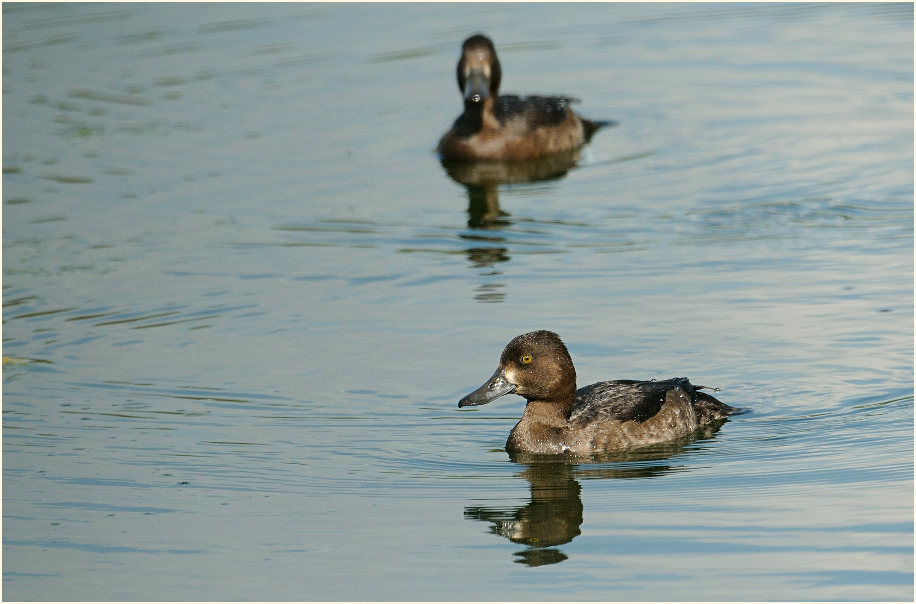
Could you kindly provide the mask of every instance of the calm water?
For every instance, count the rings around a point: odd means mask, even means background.
[[[382,599],[504,600],[827,599],[913,600],[913,5],[524,5],[318,5],[4,4],[3,11],[3,595],[7,599],[237,600]],[[505,342],[520,332],[550,328],[564,336],[584,385],[601,379],[688,376],[752,413],[732,419],[713,437],[586,464],[510,459],[501,447],[524,405],[518,397],[459,412],[456,401],[491,375]],[[573,94],[587,117],[616,120],[571,164],[508,176],[444,170],[432,149],[461,108],[453,70],[462,38],[478,29],[491,34],[501,54],[506,91]]]

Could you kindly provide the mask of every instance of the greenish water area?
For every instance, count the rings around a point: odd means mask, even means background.
[[[5,3],[3,7],[2,203],[3,379],[3,597],[14,600],[914,600],[913,4],[375,4]],[[457,401],[490,377],[508,340],[537,328],[559,332],[571,353],[581,386],[602,380],[688,377],[730,405],[750,409],[709,434],[661,447],[592,459],[526,459],[509,456],[503,446],[525,403],[518,395],[459,411]],[[434,148],[463,108],[454,76],[461,42],[475,31],[488,33],[500,54],[503,92],[572,95],[586,118],[615,121],[577,154],[527,166],[443,166]]]

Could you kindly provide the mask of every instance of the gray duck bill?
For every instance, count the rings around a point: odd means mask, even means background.
[[[458,404],[459,408],[461,407],[482,405],[488,403],[497,398],[515,391],[516,385],[508,382],[502,368],[498,368],[494,374],[480,387],[460,400]]]

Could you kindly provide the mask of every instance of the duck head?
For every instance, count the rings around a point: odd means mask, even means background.
[[[509,393],[515,393],[530,401],[534,400],[560,403],[571,406],[575,396],[576,374],[570,355],[558,335],[550,331],[542,330],[528,333],[516,337],[504,348],[497,370],[481,387],[459,400],[459,407],[483,405]]]
[[[492,41],[485,36],[478,34],[467,39],[463,44],[461,57],[457,66],[457,73],[458,85],[463,97],[466,108],[472,108],[482,106],[484,102],[491,98],[497,99],[501,76],[501,67]]]

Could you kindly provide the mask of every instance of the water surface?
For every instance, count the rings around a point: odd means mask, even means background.
[[[908,600],[913,594],[913,5],[675,4],[343,4],[6,4],[3,8],[3,586],[5,599],[242,600],[387,599],[470,600]],[[732,405],[753,409],[706,438],[588,463],[510,459],[502,447],[523,406],[517,396],[459,412],[456,401],[491,374],[506,341],[540,327],[558,331],[572,352],[581,385],[604,379],[689,376]],[[617,121],[568,164],[531,175],[458,174],[443,167],[432,150],[461,107],[453,71],[462,39],[476,30],[491,34],[501,55],[505,91],[572,94],[584,116]]]

